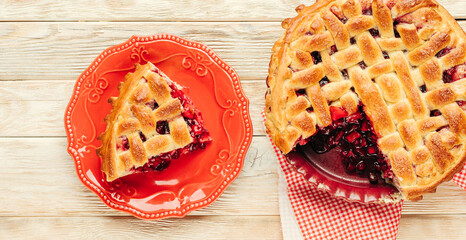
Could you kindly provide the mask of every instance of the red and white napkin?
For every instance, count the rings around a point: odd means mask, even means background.
[[[396,239],[401,213],[403,203],[382,205],[376,204],[370,204],[352,203],[336,198],[325,192],[317,189],[312,186],[306,181],[302,175],[295,172],[275,145],[271,144],[275,152],[279,163],[278,169],[279,177],[279,197],[280,213],[284,240],[309,239]],[[452,179],[461,187],[466,190],[466,167]]]

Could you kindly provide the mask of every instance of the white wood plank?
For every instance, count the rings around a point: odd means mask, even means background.
[[[72,23],[48,23],[0,22],[0,60],[2,64],[0,68],[0,80],[76,80],[79,76],[103,50],[113,45],[124,42],[132,35],[146,35],[164,32],[173,33],[186,38],[204,43],[214,49],[218,54],[222,58],[236,70],[242,80],[257,80],[266,78],[270,59],[272,45],[283,33],[279,23],[274,22],[232,23],[146,23],[130,22],[90,23],[86,22]],[[466,27],[466,21],[460,21],[461,26]]]
[[[62,122],[64,109],[68,101],[74,81],[98,54],[107,47],[125,41],[131,34],[150,34],[160,32],[171,32],[207,44],[236,69],[243,81],[243,86],[251,101],[251,113],[256,135],[263,135],[264,131],[259,114],[263,107],[264,81],[267,71],[271,45],[283,32],[277,21],[295,14],[292,10],[299,3],[278,1],[274,7],[274,1],[264,5],[255,0],[236,6],[229,1],[209,1],[205,3],[212,11],[203,12],[183,1],[170,1],[154,11],[141,1],[134,2],[131,9],[143,12],[137,16],[116,1],[99,2],[89,10],[90,2],[85,6],[80,3],[72,2],[43,0],[32,4],[26,1],[0,1],[0,21],[106,21],[197,21],[192,23],[160,22],[145,23],[131,22],[91,23],[16,23],[6,22],[0,23],[0,134],[0,165],[0,191],[3,196],[0,200],[0,235],[15,239],[28,237],[32,239],[69,238],[123,238],[200,239],[282,239],[278,213],[276,164],[266,138],[262,136],[255,137],[245,162],[245,167],[240,176],[212,206],[195,212],[183,219],[174,219],[152,222],[142,221],[108,208],[90,191],[81,184],[74,171],[74,166],[66,150],[66,139],[62,137],[54,138],[44,138],[40,136],[64,136]],[[438,188],[438,194],[431,194],[418,203],[405,203],[399,234],[399,239],[462,239],[466,235],[461,225],[465,220],[466,193],[452,183],[447,183]],[[465,5],[462,1],[448,1],[448,8],[458,17],[464,17]],[[173,17],[173,7],[180,3],[187,8],[178,7],[180,13]],[[223,8],[228,5],[237,11],[216,11],[216,7]],[[232,21],[236,22],[213,23],[209,21]],[[37,136],[33,138],[17,138],[17,136]],[[246,20],[267,22],[242,23]]]
[[[18,217],[0,217],[0,236],[10,239],[155,239],[278,239],[282,239],[280,220],[280,216],[189,216],[182,219],[170,219],[155,221],[145,221],[130,217],[36,217],[32,218]],[[414,215],[401,217],[397,239],[464,239],[466,232],[464,225],[466,215]]]
[[[463,226],[466,221],[466,215],[413,215],[409,216],[403,215],[400,221],[399,230],[397,238],[400,239],[465,239],[466,233],[466,228]]]
[[[260,0],[226,0],[222,1],[210,0],[197,0],[191,1],[187,0],[175,1],[151,1],[147,0],[131,1],[57,1],[50,0],[29,1],[12,0],[0,2],[0,21],[7,21],[280,21],[287,17],[291,17],[295,15],[294,9],[300,4],[304,3],[308,6],[316,1],[308,1],[293,0],[285,1],[275,0],[266,1]],[[438,0],[455,18],[464,18],[466,9],[464,0]]]
[[[76,175],[73,161],[66,151],[66,138],[0,138],[0,166],[0,191],[3,196],[0,200],[0,216],[91,216],[110,215],[125,216],[125,213],[120,213],[107,207],[89,190],[83,186]],[[192,215],[278,215],[276,161],[268,141],[265,137],[255,137],[246,157],[244,167],[240,175],[219,199],[209,207],[192,213]],[[466,193],[458,187],[452,183],[447,183],[438,188],[439,194],[428,194],[425,199],[417,203],[405,203],[403,214],[438,214],[443,213],[447,214],[466,213]]]
[[[39,218],[22,218],[18,217],[0,218],[0,236],[5,239],[113,239],[203,239],[201,240],[218,239],[281,239],[282,236],[279,216],[211,216],[207,217],[197,216],[195,217],[186,217],[182,219],[171,219],[155,221],[145,221],[131,217],[75,217],[69,218],[65,217]]]
[[[66,136],[63,123],[64,113],[72,93],[75,81],[0,81],[0,136]],[[265,135],[265,130],[260,113],[264,109],[265,81],[243,81],[243,88],[250,101],[250,111],[255,135]]]
[[[0,199],[0,216],[71,216],[128,215],[106,207],[95,194],[86,188],[79,180],[76,174],[73,161],[66,151],[66,138],[0,138],[0,166],[0,191],[3,195]],[[278,207],[276,161],[274,161],[271,149],[264,147],[268,140],[262,137],[254,139],[245,160],[243,169],[238,177],[218,200],[209,207],[192,213],[192,215],[278,215]]]
[[[273,43],[278,39],[283,32],[278,22],[266,23],[262,22],[252,23],[215,23],[211,22],[201,23],[184,23],[176,22],[166,23],[112,22],[108,23],[94,22],[53,23],[43,22],[0,22],[0,60],[2,64],[0,68],[0,80],[76,80],[79,76],[104,49],[128,40],[132,35],[148,35],[160,33],[171,33],[206,44],[217,52],[219,56],[236,69],[242,80],[253,79],[265,79]]]

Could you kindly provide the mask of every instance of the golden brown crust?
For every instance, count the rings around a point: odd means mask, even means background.
[[[102,160],[102,170],[106,175],[107,181],[111,181],[128,174],[133,167],[139,167],[148,162],[148,158],[183,147],[193,141],[186,123],[181,115],[184,110],[178,98],[172,98],[170,93],[171,89],[168,84],[171,80],[158,70],[151,62],[144,65],[136,64],[136,70],[132,73],[128,73],[125,77],[125,82],[119,87],[120,95],[115,99],[111,100],[113,107],[110,113],[106,118],[107,126],[106,130],[99,138],[102,142],[102,146],[97,151]],[[168,125],[170,130],[170,134],[160,135],[156,129],[158,121],[168,121]],[[147,104],[154,99],[159,107],[154,111]],[[128,150],[123,150],[117,145],[127,140]],[[141,139],[140,134],[141,132],[147,139],[144,143]]]
[[[435,89],[442,85],[443,85],[442,77],[442,73],[439,61],[437,58],[432,58],[432,59],[425,62],[425,63],[421,65],[419,69],[422,77],[426,85],[426,88],[431,89]]]
[[[355,89],[355,91],[359,96],[362,102],[366,107],[366,112],[369,117],[373,123],[374,129],[379,136],[385,136],[395,131],[395,127],[390,116],[386,105],[381,95],[376,86],[362,69],[355,67],[349,70],[349,77]]]
[[[419,36],[417,32],[416,26],[413,24],[400,24],[398,25],[397,26],[397,31],[398,31],[403,42],[407,49],[410,50],[414,49],[423,43]]]
[[[274,142],[282,152],[287,153],[293,149],[299,139],[308,137],[315,133],[317,127],[328,126],[332,121],[328,106],[340,106],[350,114],[355,112],[361,102],[379,137],[379,148],[389,158],[395,173],[394,182],[407,200],[420,200],[424,193],[433,192],[440,183],[449,179],[461,169],[466,159],[466,114],[458,104],[466,99],[466,80],[462,79],[446,85],[443,80],[444,71],[460,67],[463,72],[466,59],[466,34],[446,10],[433,0],[321,0],[309,7],[300,6],[296,17],[284,21],[285,34],[275,43],[270,63],[268,81],[269,87],[266,96],[266,127]],[[320,87],[319,81],[324,78],[330,82]],[[305,96],[297,96],[297,90],[305,90]],[[435,111],[441,116],[428,116]],[[441,51],[447,52],[439,55]]]
[[[384,4],[382,0],[375,0],[377,1],[372,1],[372,4],[373,16],[378,27],[380,33],[382,37],[389,38],[390,38],[394,37],[393,22],[391,15],[390,9]]]

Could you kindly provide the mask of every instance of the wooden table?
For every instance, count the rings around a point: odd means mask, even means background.
[[[39,0],[34,1],[19,1],[0,0],[0,215],[0,239],[22,238],[43,239],[117,239],[121,238],[158,239],[282,239],[277,193],[277,167],[261,121],[260,112],[264,105],[265,80],[272,44],[282,33],[280,20],[296,15],[293,9],[302,2],[295,0],[230,0],[132,1],[128,0],[72,1]],[[63,124],[63,116],[76,79],[100,52],[110,46],[124,41],[134,34],[147,35],[162,32],[172,33],[209,45],[238,72],[244,89],[251,102],[250,111],[254,126],[254,138],[245,160],[244,168],[238,178],[215,203],[182,219],[170,219],[158,221],[144,221],[106,207],[96,195],[81,184],[75,172],[73,161],[66,151],[67,142]],[[399,239],[466,239],[466,193],[451,182],[440,186],[437,194],[431,194],[419,203],[405,203],[399,229]],[[466,18],[466,0],[441,0],[445,7],[458,19]],[[466,28],[466,20],[459,23]]]

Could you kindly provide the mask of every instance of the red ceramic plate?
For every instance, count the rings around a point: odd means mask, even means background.
[[[242,167],[244,158],[252,138],[252,127],[248,109],[249,102],[243,92],[236,72],[216,55],[213,50],[201,44],[168,34],[163,34],[144,37],[134,36],[124,43],[109,48],[99,55],[89,67],[79,77],[65,114],[65,126],[68,137],[68,151],[75,161],[76,171],[83,184],[93,191],[110,207],[127,212],[144,219],[156,219],[168,217],[182,217],[192,211],[209,205],[219,197],[225,189],[238,175]],[[101,143],[97,138],[107,127],[103,119],[110,112],[111,106],[107,101],[109,97],[118,95],[117,86],[127,73],[134,70],[135,63],[144,63],[150,60],[173,80],[188,88],[187,93],[202,113],[205,126],[209,131],[213,140],[204,150],[191,153],[171,162],[170,166],[165,171],[130,175],[110,183],[106,182],[100,169],[101,162],[95,150]]]
[[[398,201],[391,196],[399,191],[391,185],[385,184],[375,185],[371,184],[367,178],[363,178],[353,174],[348,174],[344,168],[340,156],[334,149],[324,154],[318,154],[313,151],[311,147],[307,146],[297,148],[297,150],[286,155],[287,160],[293,167],[295,171],[303,175],[305,179],[309,181],[314,186],[320,189],[328,192],[337,198],[341,198],[351,202],[368,203],[382,203],[389,198],[394,201]]]

